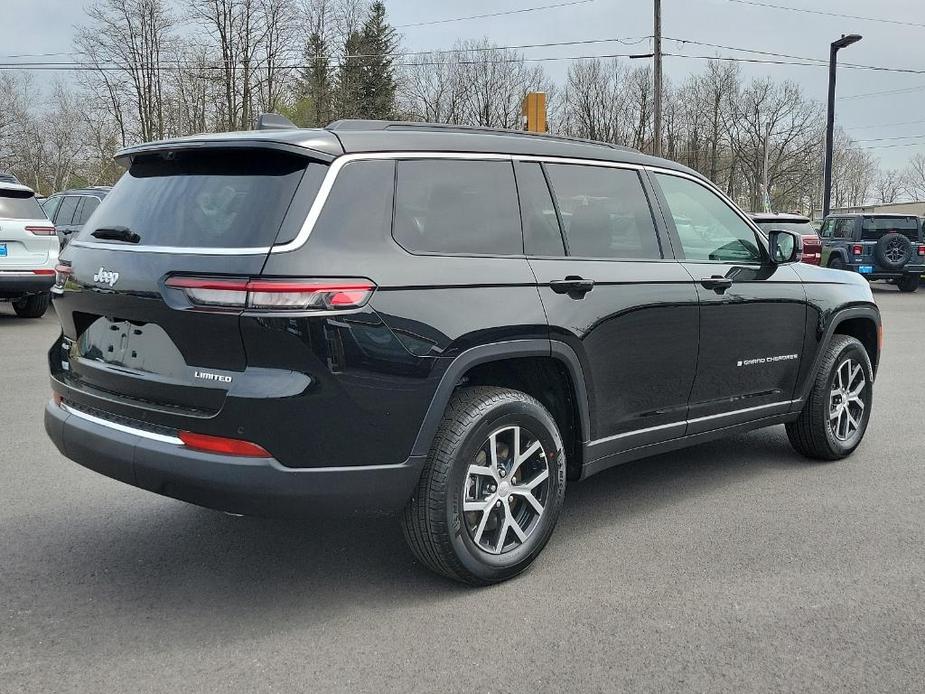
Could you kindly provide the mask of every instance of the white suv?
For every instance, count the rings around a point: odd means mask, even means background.
[[[50,290],[55,280],[55,269],[58,259],[59,243],[54,227],[46,216],[30,188],[16,183],[0,182],[0,301],[11,300],[16,314],[21,317],[37,318],[45,314],[50,302]]]

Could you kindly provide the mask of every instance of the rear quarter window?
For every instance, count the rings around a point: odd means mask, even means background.
[[[140,237],[139,246],[195,247],[208,248],[267,247],[275,242],[283,220],[309,163],[307,159],[291,154],[272,150],[220,149],[139,156],[100,205],[80,236],[80,240],[100,242],[91,235],[99,228],[126,227]]]
[[[520,219],[512,162],[507,161],[427,160],[404,160],[397,163],[395,208],[393,236],[402,247],[413,253],[493,255],[514,255],[523,253]]]
[[[25,219],[30,220],[43,219],[47,216],[31,192],[8,190],[0,190],[0,218],[13,219]]]

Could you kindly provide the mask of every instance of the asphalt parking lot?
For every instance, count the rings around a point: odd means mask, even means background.
[[[808,464],[791,451],[782,426],[626,465],[569,487],[564,514],[550,544],[529,573],[504,585],[474,591],[425,572],[406,549],[397,523],[386,521],[290,522],[231,517],[146,493],[100,476],[63,459],[44,435],[41,412],[49,393],[44,353],[58,330],[53,313],[38,321],[17,320],[6,303],[0,311],[0,692],[196,691],[510,692],[583,691],[921,691],[925,676],[925,364],[925,292],[901,296],[891,287],[875,287],[884,318],[885,351],[875,393],[875,411],[864,443],[852,458],[836,464]]]

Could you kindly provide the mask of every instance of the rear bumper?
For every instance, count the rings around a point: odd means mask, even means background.
[[[13,298],[27,294],[48,292],[54,284],[55,278],[54,274],[46,275],[37,275],[27,271],[0,271],[0,298]]]
[[[410,458],[400,465],[324,468],[286,468],[273,459],[227,456],[196,451],[185,447],[168,435],[152,433],[113,423],[49,402],[44,417],[46,431],[61,453],[82,466],[134,486],[191,503],[219,510],[248,515],[298,517],[324,515],[384,515],[399,511],[412,495],[424,463],[423,457]]]
[[[891,272],[881,271],[876,271],[872,273],[858,273],[870,280],[896,279],[901,279],[907,276],[920,276],[925,273],[925,266],[908,266],[900,271]]]

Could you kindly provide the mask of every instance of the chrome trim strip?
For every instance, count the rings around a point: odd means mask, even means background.
[[[79,247],[116,251],[200,255],[260,255],[289,252],[299,249],[306,243],[326,203],[337,177],[342,169],[354,161],[375,160],[432,159],[519,161],[529,161],[607,167],[668,174],[688,179],[703,185],[719,196],[754,230],[766,239],[763,233],[725,194],[709,181],[685,172],[657,166],[625,162],[544,155],[431,151],[387,151],[383,152],[355,153],[342,155],[331,162],[315,198],[297,235],[289,242],[269,247],[218,247],[212,248],[169,246],[126,246],[96,242],[76,240],[70,244]]]
[[[59,406],[66,412],[81,419],[125,433],[160,442],[175,445],[183,445],[182,440],[176,437],[160,434],[139,429],[100,418],[70,407],[62,403]]]
[[[788,410],[796,401],[792,400],[790,401],[783,401],[747,408],[705,416],[687,420],[688,424],[696,423],[721,418],[728,417],[745,413],[752,412],[775,407],[786,407]]]
[[[686,426],[694,423],[730,417],[756,411],[777,407],[788,409],[801,400],[792,400],[790,401],[783,401],[726,412],[649,427],[626,432],[588,442],[586,446],[590,447],[627,437],[675,427]]]
[[[746,214],[721,190],[710,180],[672,169],[655,166],[644,166],[646,170],[653,173],[669,175],[687,179],[699,184],[712,192],[722,199],[751,229],[760,235],[767,242],[767,236],[755,222]]]
[[[99,242],[81,241],[77,240],[70,243],[71,246],[111,251],[123,251],[149,253],[198,255],[233,255],[237,256],[244,255],[266,255],[272,247],[220,247],[212,248],[168,246],[124,246],[116,244],[110,244]]]
[[[391,152],[359,153],[347,154],[337,158],[330,166],[303,224],[293,241],[272,247],[270,253],[281,253],[297,250],[307,241],[332,189],[339,172],[350,163],[360,160],[434,159],[491,160],[512,161],[512,155],[495,153],[481,153],[411,152]]]
[[[684,427],[688,424],[686,420],[679,421],[625,432],[589,442],[588,447],[593,446],[627,437],[675,427]]]

